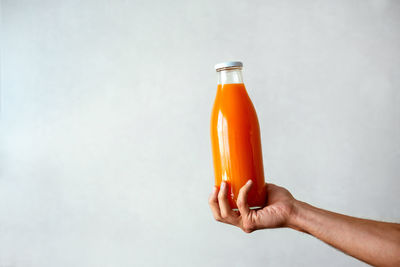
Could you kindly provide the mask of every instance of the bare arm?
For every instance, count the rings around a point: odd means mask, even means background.
[[[283,227],[289,227],[310,234],[343,252],[370,264],[377,266],[400,266],[400,224],[381,222],[370,220],[356,218],[320,209],[303,202],[297,200],[284,188],[271,184],[267,184],[268,200],[268,205],[262,209],[258,210],[249,210],[247,203],[247,195],[253,183],[249,182],[240,190],[237,203],[239,210],[237,213],[230,208],[227,196],[227,187],[222,185],[220,190],[215,188],[209,199],[209,203],[214,216],[216,220],[238,226],[248,233],[259,229]]]
[[[400,224],[381,222],[351,217],[317,208],[303,202],[296,201],[295,206],[295,211],[289,220],[289,227],[308,233],[336,248],[352,256],[370,264],[377,266],[400,266]]]

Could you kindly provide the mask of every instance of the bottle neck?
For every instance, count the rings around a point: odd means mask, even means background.
[[[239,84],[243,83],[242,70],[241,68],[234,68],[236,69],[232,69],[222,70],[217,72],[217,82],[222,85],[225,84]]]

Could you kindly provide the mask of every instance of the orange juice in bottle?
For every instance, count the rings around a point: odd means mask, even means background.
[[[259,208],[265,206],[266,202],[266,194],[261,143],[259,123],[255,109],[248,95],[243,82],[242,73],[242,68],[243,64],[240,62],[224,62],[215,66],[217,72],[218,82],[217,92],[212,111],[211,118],[211,138],[213,159],[215,176],[215,184],[218,188],[222,181],[226,181],[229,189],[228,197],[232,209],[237,209],[236,201],[241,187],[250,179],[254,182],[248,196],[248,203],[250,208]]]

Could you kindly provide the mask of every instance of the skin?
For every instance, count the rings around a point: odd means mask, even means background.
[[[266,184],[268,199],[268,205],[261,209],[255,210],[250,210],[247,201],[247,196],[253,183],[250,179],[240,190],[237,201],[238,211],[231,210],[227,196],[228,190],[225,182],[221,183],[221,188],[214,187],[213,191],[209,198],[209,203],[213,216],[217,221],[237,226],[247,233],[262,229],[286,227],[307,233],[340,250],[345,253],[369,264],[376,266],[400,266],[400,224],[374,221],[352,217],[332,212],[314,207],[304,202],[296,200],[285,188],[277,186],[273,184]]]

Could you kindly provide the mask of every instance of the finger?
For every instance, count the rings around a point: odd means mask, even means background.
[[[220,210],[218,202],[218,188],[215,186],[214,185],[213,191],[210,196],[209,199],[209,205],[211,209],[213,215],[215,219],[215,220],[220,221],[222,220],[221,213],[220,215]]]
[[[248,180],[246,184],[241,188],[238,195],[237,204],[239,210],[242,217],[246,217],[249,215],[250,211],[247,200],[248,196],[248,194],[251,188],[253,183],[252,180]]]
[[[228,191],[228,187],[226,182],[222,182],[221,185],[221,187],[218,195],[218,199],[221,215],[222,218],[227,222],[231,222],[231,220],[235,217],[235,213],[232,210],[229,203],[227,196]]]

